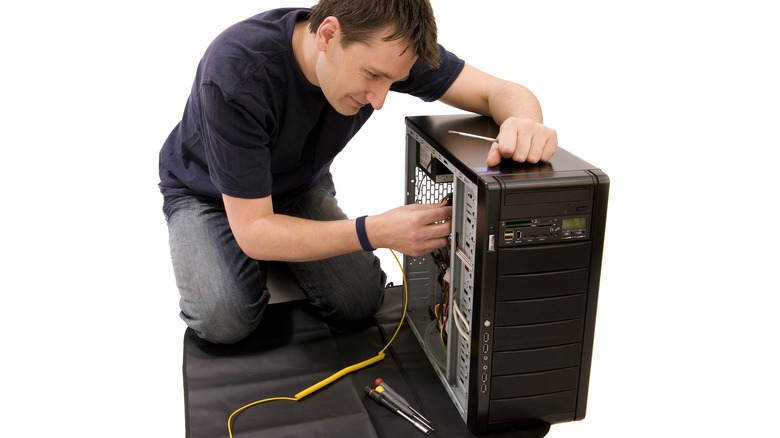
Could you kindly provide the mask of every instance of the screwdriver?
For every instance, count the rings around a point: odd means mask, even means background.
[[[432,430],[430,423],[425,417],[412,407],[410,403],[393,389],[381,378],[377,378],[374,383],[378,390],[383,387],[385,394],[389,395],[395,401],[397,405],[406,409],[408,415],[413,416],[424,423]]]
[[[414,420],[396,408],[390,403],[385,398],[381,393],[374,390],[367,385],[364,390],[369,397],[379,404],[384,406],[390,410],[401,416],[414,425],[415,427],[426,435],[430,435],[430,430],[422,424]]]
[[[377,385],[374,390],[379,393],[391,404],[396,408],[408,416],[420,422],[431,430],[434,430],[427,419],[416,413],[417,412],[410,407],[407,402],[400,400],[398,395],[386,389],[385,387]]]
[[[497,142],[497,139],[495,138],[488,137],[459,131],[451,130],[449,130],[448,133],[453,134],[459,135],[467,137],[479,139],[493,142]]]

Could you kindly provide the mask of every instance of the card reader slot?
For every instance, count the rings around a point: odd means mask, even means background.
[[[513,221],[507,221],[505,226],[509,228],[514,227],[529,227],[533,225],[533,221],[529,220],[517,220]]]

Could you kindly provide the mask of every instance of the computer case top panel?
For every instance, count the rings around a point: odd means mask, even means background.
[[[486,159],[492,143],[488,141],[448,133],[452,130],[494,138],[498,135],[498,126],[488,117],[465,114],[467,115],[431,116],[411,116],[406,118],[408,124],[430,144],[435,144],[439,152],[473,180],[498,178],[508,184],[514,181],[538,179],[557,179],[566,174],[576,177],[582,175],[582,171],[596,169],[596,167],[565,150],[559,147],[549,162],[530,165],[526,163],[516,163],[504,160],[497,166],[486,168]]]

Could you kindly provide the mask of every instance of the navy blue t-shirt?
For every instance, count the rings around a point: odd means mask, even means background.
[[[343,116],[333,109],[319,88],[308,82],[294,59],[292,38],[295,22],[307,17],[311,9],[279,9],[263,13],[231,26],[216,38],[206,51],[198,67],[196,77],[181,120],[168,137],[160,153],[160,188],[163,195],[192,194],[221,199],[221,194],[242,198],[259,198],[274,195],[298,193],[311,187],[327,173],[334,158],[374,112],[370,105],[363,106],[355,116]],[[391,90],[410,94],[427,101],[436,100],[442,96],[462,70],[464,62],[440,46],[442,61],[440,69],[432,70],[418,62],[414,65],[407,80],[393,85]]]

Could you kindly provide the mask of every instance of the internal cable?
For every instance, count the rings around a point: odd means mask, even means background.
[[[295,401],[299,401],[303,398],[323,388],[337,380],[343,376],[383,360],[385,356],[385,352],[389,347],[399,332],[406,315],[408,296],[407,282],[403,266],[394,251],[390,250],[400,269],[403,278],[404,292],[404,303],[402,317],[393,336],[377,355],[369,359],[347,367],[341,370],[327,378],[305,389],[291,397],[274,397],[261,400],[250,403],[234,411],[229,417],[227,422],[229,437],[233,438],[232,431],[233,417],[248,408],[262,403],[279,400]]]
[[[456,316],[453,320],[458,331],[463,338],[468,342],[469,340],[469,335],[468,322],[465,317],[460,311],[458,307],[456,302],[453,301],[452,307],[453,313]],[[463,326],[460,326],[462,322]]]

